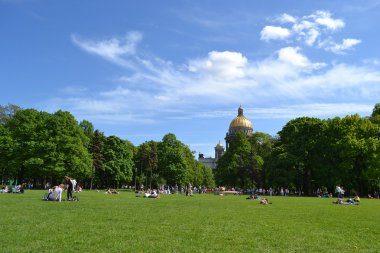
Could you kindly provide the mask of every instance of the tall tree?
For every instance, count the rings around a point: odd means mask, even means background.
[[[99,130],[95,130],[95,131],[91,140],[90,146],[89,150],[92,157],[92,163],[90,179],[90,189],[94,188],[93,187],[94,179],[97,184],[100,184],[101,178],[101,176],[104,172],[104,168],[103,164],[104,160],[103,152],[104,140],[104,135]]]
[[[160,173],[165,179],[169,185],[179,185],[186,186],[189,182],[189,170],[191,165],[189,163],[189,155],[191,158],[192,154],[188,147],[179,141],[174,134],[170,133],[164,136],[158,147],[158,166]]]
[[[120,183],[127,183],[131,182],[132,178],[133,159],[134,147],[130,142],[121,139],[115,136],[110,136],[105,138],[104,143],[103,155],[104,157],[104,172],[103,183],[108,187],[112,186],[116,188],[120,186]]]
[[[14,142],[10,132],[4,125],[0,124],[0,179],[1,181],[5,181],[10,178],[13,178],[16,173],[15,168],[12,162],[12,159],[14,156],[15,143]]]
[[[141,184],[145,184],[150,188],[152,188],[152,182],[154,186],[158,186],[158,182],[163,180],[158,169],[158,153],[157,142],[153,141],[148,141],[143,143],[137,148],[137,152],[135,158],[136,165],[139,170],[141,176],[143,174],[146,181],[142,182],[138,182]]]
[[[379,126],[372,123],[369,119],[362,118],[358,115],[345,116],[343,119],[336,118],[328,121],[330,137],[330,152],[325,155],[330,159],[328,160],[334,161],[335,166],[334,171],[337,179],[337,183],[342,183],[348,189],[354,190],[360,194],[365,194],[371,187],[371,182],[373,179],[380,178],[380,169],[376,169],[377,164],[379,164],[379,155],[380,142],[376,135],[379,133]],[[370,173],[371,178],[367,177]],[[334,136],[330,133],[333,132]]]
[[[92,123],[86,120],[84,120],[79,123],[80,128],[84,131],[84,133],[88,138],[90,140],[93,138],[94,134],[94,128]]]
[[[252,151],[251,146],[244,132],[238,132],[230,144],[230,147],[225,153],[218,161],[218,165],[216,171],[216,177],[218,184],[233,187],[239,187],[244,188],[252,186],[252,181],[253,155]]]
[[[297,185],[300,191],[304,191],[307,195],[311,195],[313,188],[313,173],[317,171],[321,160],[320,151],[320,142],[323,131],[323,124],[322,120],[316,118],[302,117],[288,122],[279,133],[279,140],[284,150],[287,154],[286,156],[290,158],[290,166],[296,170],[297,174]]]
[[[271,154],[274,141],[273,137],[268,134],[260,132],[254,132],[249,140],[251,147],[251,152],[250,156],[251,162],[251,167],[252,185],[256,185],[260,187],[267,187],[267,171],[269,170],[271,161]]]

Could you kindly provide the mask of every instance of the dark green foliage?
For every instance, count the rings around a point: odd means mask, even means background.
[[[266,180],[266,168],[270,162],[271,149],[273,141],[272,137],[264,133],[257,132],[248,138],[243,132],[238,132],[232,141],[230,147],[219,160],[216,172],[216,178],[219,185],[224,185],[232,187],[247,188],[258,187],[262,187]]]
[[[91,162],[89,154],[85,146],[89,140],[83,133],[78,124],[70,113],[59,111],[54,114],[50,114],[45,112],[39,112],[33,109],[17,110],[19,111],[4,125],[8,130],[8,136],[12,141],[12,148],[8,148],[7,154],[8,158],[8,163],[5,169],[8,178],[17,178],[19,182],[28,181],[38,182],[42,183],[42,180],[46,180],[56,183],[61,181],[64,175],[68,174],[79,179],[83,179],[88,177],[90,161]]]
[[[160,176],[158,169],[158,146],[157,148],[158,143],[153,141],[148,141],[150,142],[145,142],[138,147],[135,157],[136,168],[140,168],[139,169],[140,176],[138,181],[139,185],[145,185],[150,188],[154,187],[155,188],[160,184],[158,183],[166,181]]]
[[[92,137],[89,150],[91,155],[92,155],[92,161],[90,185],[90,189],[94,188],[93,187],[94,179],[96,184],[101,185],[101,176],[104,171],[104,165],[103,167],[104,158],[103,154],[104,138],[105,138],[103,134],[99,130],[95,130]]]
[[[379,153],[380,141],[376,136],[379,131],[379,127],[366,118],[362,118],[357,115],[353,115],[342,118],[336,118],[327,120],[323,120],[312,118],[298,118],[287,123],[279,133],[279,139],[273,150],[272,157],[273,162],[270,170],[272,185],[276,187],[284,186],[293,187],[309,196],[318,188],[327,188],[329,192],[333,192],[335,185],[340,184],[344,186],[348,192],[364,195],[373,190],[378,189],[380,180],[379,158]]]
[[[123,140],[115,136],[109,136],[104,139],[104,146],[103,150],[104,164],[103,162],[104,171],[100,171],[101,180],[103,184],[103,187],[109,187],[118,188],[120,185],[120,183],[129,183],[132,179],[133,157],[133,152],[134,146],[129,142]]]
[[[169,133],[163,137],[162,142],[157,142],[151,141],[142,143],[138,148],[135,156],[136,172],[135,176],[138,187],[143,185],[149,188],[157,188],[164,185],[179,186],[187,187],[190,184],[199,187],[204,186],[213,187],[215,184],[212,169],[194,159],[194,155],[187,146],[177,139],[174,134]]]
[[[191,152],[188,147],[179,141],[174,134],[169,133],[163,137],[162,141],[159,145],[159,155],[158,164],[160,173],[166,180],[169,185],[187,185],[189,182],[189,176],[188,172],[190,168],[193,157]],[[190,162],[189,157],[191,160]]]
[[[214,175],[212,170],[194,159],[194,153],[171,133],[164,136],[161,142],[149,141],[142,144],[136,148],[129,142],[114,136],[105,137],[99,130],[95,131],[91,122],[84,120],[79,124],[69,112],[58,111],[52,114],[31,109],[22,109],[16,105],[0,106],[0,176],[2,180],[32,181],[36,186],[42,186],[44,182],[60,183],[66,174],[91,187],[93,182],[99,187],[117,187],[123,184],[131,184],[135,181],[150,188],[157,188],[163,185],[194,186],[215,186]],[[355,115],[325,120],[305,117],[295,119],[288,122],[275,138],[264,133],[256,132],[249,137],[239,131],[231,143],[229,150],[219,159],[215,177],[219,185],[243,188],[259,187],[268,188],[286,187],[310,195],[318,188],[332,192],[336,184],[342,184],[348,192],[364,195],[380,188],[380,127],[379,123],[380,111],[380,104],[376,104],[370,117],[365,118]]]

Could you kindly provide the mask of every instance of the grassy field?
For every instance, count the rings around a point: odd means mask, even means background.
[[[257,201],[246,200],[244,196],[231,196],[197,195],[190,197],[179,195],[164,195],[159,199],[136,198],[132,192],[122,192],[117,195],[107,195],[102,192],[88,191],[77,194],[80,202],[46,202],[41,200],[44,191],[28,191],[24,194],[0,194],[0,252],[158,252],[380,252],[380,200],[363,199],[359,206],[341,205],[332,205],[332,199],[284,197],[270,197],[272,204],[265,206],[259,205]]]

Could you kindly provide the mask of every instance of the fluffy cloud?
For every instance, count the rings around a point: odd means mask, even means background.
[[[275,19],[282,23],[296,23],[297,19],[294,17],[288,14],[285,13],[283,14],[279,17]]]
[[[356,45],[361,43],[361,40],[356,39],[352,39],[348,38],[350,39],[343,39],[343,43],[339,44],[332,42],[328,45],[324,46],[327,51],[330,51],[336,54],[345,54],[347,50],[351,49]]]
[[[330,16],[332,16],[330,12],[322,11],[316,11],[316,12],[308,17],[312,18],[315,22],[315,23],[325,27],[331,30],[337,30],[344,27],[345,25],[345,23],[340,19],[334,19]]]
[[[285,40],[289,43],[295,43],[302,42],[308,46],[314,46],[336,54],[344,54],[347,50],[351,49],[356,45],[360,43],[360,40],[356,39],[344,39],[341,44],[332,41],[332,33],[336,32],[341,29],[344,28],[345,24],[343,20],[333,18],[331,13],[327,11],[316,11],[310,15],[299,17],[295,17],[285,13],[273,20],[273,22],[279,22],[285,26],[288,25],[288,27],[281,27],[269,25],[265,26],[261,31],[261,40],[267,41],[272,40]]]
[[[203,73],[222,79],[230,80],[238,78],[241,78],[245,76],[245,68],[247,64],[247,59],[241,53],[225,51],[221,52],[213,51],[208,53],[208,57],[204,59],[194,60],[190,61],[188,69],[192,72]]]
[[[267,41],[272,40],[282,40],[288,38],[290,35],[290,31],[286,28],[284,28],[276,26],[266,26],[262,29],[261,34],[261,40]]]
[[[353,66],[342,64],[329,64],[313,61],[304,55],[300,47],[284,47],[263,59],[250,59],[241,52],[225,51],[212,51],[203,57],[192,59],[178,67],[149,54],[141,54],[136,46],[141,39],[141,33],[135,33],[134,37],[130,34],[123,39],[113,38],[101,41],[78,39],[77,35],[72,37],[73,43],[86,52],[99,56],[115,64],[125,67],[130,75],[118,78],[116,87],[92,94],[85,92],[66,98],[55,99],[52,104],[68,110],[90,120],[106,120],[110,122],[145,122],[150,123],[167,118],[180,117],[185,118],[200,117],[208,114],[198,110],[211,104],[217,107],[232,103],[237,104],[244,103],[249,104],[292,103],[299,104],[295,107],[311,111],[314,107],[322,114],[326,115],[328,106],[334,112],[349,105],[343,101],[351,101],[354,96],[356,101],[364,98],[368,101],[376,100],[379,93],[380,73],[365,66]],[[354,40],[344,40],[335,50],[345,51],[359,42]],[[275,110],[294,117],[301,114],[302,110],[297,111],[293,107],[293,112],[285,113],[286,108],[275,108],[262,106],[266,110]],[[312,23],[296,21],[299,31],[311,32]],[[344,104],[326,105],[321,101],[317,107],[315,101],[333,100],[338,98]],[[272,117],[281,117],[280,113],[272,112]],[[224,117],[223,112],[215,115],[215,117]],[[362,108],[368,109],[368,105],[364,104]],[[331,48],[335,45],[329,44]]]
[[[296,67],[304,69],[317,69],[322,67],[326,65],[323,63],[311,63],[308,58],[300,53],[299,54],[300,48],[298,47],[295,48],[291,47],[285,47],[287,48],[283,48],[278,51],[278,60],[279,60],[287,64],[290,64],[295,66]]]

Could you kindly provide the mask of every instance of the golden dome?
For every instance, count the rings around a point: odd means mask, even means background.
[[[218,149],[223,148],[224,150],[224,147],[220,142],[219,140],[219,142],[216,146],[215,148],[220,148]]]
[[[238,110],[238,116],[231,121],[229,128],[230,130],[234,128],[248,128],[252,129],[252,124],[249,119],[246,118],[243,114],[243,110],[241,106],[240,106]]]

